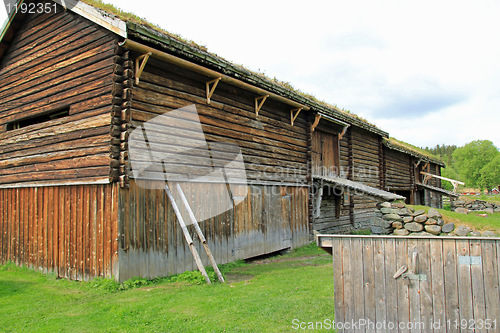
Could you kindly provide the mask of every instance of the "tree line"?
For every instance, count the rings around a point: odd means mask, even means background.
[[[475,140],[461,147],[454,145],[438,145],[432,148],[426,147],[425,150],[439,158],[446,164],[446,168],[442,169],[442,176],[453,179],[465,182],[467,187],[477,188],[490,190],[500,185],[500,152],[490,140]],[[453,189],[452,183],[443,180],[442,187],[449,190]]]

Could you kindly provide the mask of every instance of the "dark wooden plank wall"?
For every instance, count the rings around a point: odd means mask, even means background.
[[[10,47],[1,59],[0,68],[0,184],[22,184],[26,185],[55,184],[66,182],[105,182],[110,176],[110,131],[113,94],[121,94],[120,87],[115,81],[120,81],[122,67],[118,63],[121,59],[115,56],[116,39],[112,34],[79,16],[58,6],[57,13],[28,15],[12,40]],[[6,132],[7,124],[57,110],[69,106],[69,116]]]
[[[241,198],[246,194],[246,198],[233,209],[199,223],[217,263],[221,264],[276,251],[284,248],[300,246],[309,243],[309,234],[307,218],[308,189],[303,187],[249,186],[247,194],[242,186],[236,191]],[[120,190],[120,210],[119,214],[120,228],[119,247],[120,267],[119,280],[123,281],[134,276],[141,276],[151,278],[181,273],[187,270],[196,270],[196,266],[171,205],[163,189],[162,184],[158,184],[157,189],[147,189],[140,187],[131,178],[129,188]],[[186,196],[192,198],[199,207],[204,207],[206,203],[201,195],[203,186],[222,186],[221,190],[225,190],[225,184],[218,185],[202,184],[190,184],[193,188],[185,190]],[[187,226],[205,266],[210,266],[209,260],[191,224]]]
[[[78,280],[88,280],[93,277],[100,276],[110,278],[118,274],[118,244],[117,240],[118,230],[118,188],[116,184],[90,185],[18,188],[0,188],[0,262],[4,264],[9,261],[44,272],[55,272],[58,276]]]
[[[405,190],[412,190],[414,186],[411,181],[411,169],[413,166],[410,161],[411,156],[407,154],[386,148],[385,154],[386,158],[385,163],[386,173],[385,178],[386,190],[392,191]]]
[[[211,103],[207,104],[205,83],[212,79],[199,74],[150,58],[140,79],[140,84],[132,89],[130,131],[145,122],[157,116],[178,108],[194,104],[195,103],[207,142],[227,142],[236,144],[241,148],[246,166],[248,179],[253,180],[276,182],[282,181],[291,183],[306,182],[307,174],[307,138],[305,113],[301,113],[292,127],[290,123],[290,107],[269,99],[264,104],[257,117],[255,113],[255,94],[220,82],[211,98]],[[131,178],[134,174],[128,173]]]
[[[362,129],[356,128],[351,129],[352,141],[352,148],[353,176],[352,180],[356,181],[375,188],[380,188],[379,163],[379,139],[377,135]],[[354,223],[364,221],[370,218],[373,214],[377,201],[365,195],[354,195],[352,200],[354,200],[354,206],[352,210]]]

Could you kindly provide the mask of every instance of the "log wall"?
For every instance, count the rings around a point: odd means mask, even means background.
[[[390,191],[406,191],[414,189],[414,185],[411,181],[411,169],[413,166],[411,163],[411,156],[407,154],[386,148],[385,154],[386,158],[385,163],[386,173],[385,177],[386,189]]]
[[[117,240],[118,230],[118,187],[114,184],[102,185],[54,186],[45,187],[15,188],[0,189],[0,263],[4,264],[9,261],[44,272],[55,272],[57,276],[77,280],[86,280],[98,276],[110,278],[118,274],[118,244]]]
[[[200,222],[199,224],[217,263],[221,264],[276,251],[287,248],[293,248],[307,244],[309,240],[307,213],[308,201],[308,189],[303,187],[251,186],[245,194],[243,187],[235,191],[246,198],[234,208],[214,217]],[[196,266],[170,202],[161,184],[155,189],[146,189],[140,186],[131,178],[129,188],[120,190],[120,229],[119,246],[120,268],[119,277],[120,281],[136,276],[152,278],[180,273],[189,270],[195,270]],[[189,184],[185,192],[187,197],[193,199],[201,209],[214,209],[202,194],[203,188],[209,186],[217,192],[217,186],[223,186],[218,190],[224,190],[226,185],[202,184]],[[205,266],[209,267],[210,263],[192,225],[188,225],[188,229]],[[180,206],[181,211],[185,212],[184,207]]]
[[[379,139],[376,134],[357,128],[351,129],[352,143],[352,159],[353,171],[352,180],[375,188],[380,188],[380,181],[379,168],[380,164],[379,147]],[[353,195],[352,198],[353,202],[351,211],[352,211],[353,224],[364,222],[372,217],[378,201],[364,195]]]
[[[116,41],[113,35],[76,14],[57,6],[57,13],[32,14],[25,16],[0,62],[0,185],[16,187],[71,183],[107,183],[110,175],[110,130],[111,120],[110,116],[114,95],[118,100],[123,90],[120,84],[123,67],[119,64],[121,60],[115,54]],[[17,122],[54,112],[59,110],[69,110],[68,116],[8,131],[8,127],[16,127]]]
[[[206,141],[232,143],[240,147],[244,160],[248,179],[257,182],[268,182],[305,183],[307,179],[307,136],[305,114],[301,113],[295,121],[293,127],[290,123],[290,107],[267,98],[257,117],[255,113],[255,94],[224,83],[219,83],[208,105],[205,83],[212,79],[208,77],[150,58],[141,76],[139,85],[132,85],[131,92],[130,113],[131,113],[129,133],[145,122],[173,110],[195,104]],[[133,178],[132,170],[128,170],[128,177]],[[144,156],[144,162],[148,163],[148,156]],[[189,133],[186,132],[186,139],[189,140]],[[163,143],[158,142],[159,150]],[[179,168],[175,164],[170,168]],[[185,129],[180,128],[180,133]]]

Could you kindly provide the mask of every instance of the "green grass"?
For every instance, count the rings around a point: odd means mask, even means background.
[[[465,195],[461,197],[462,200],[467,201],[471,201],[480,200],[492,203],[495,203],[500,204],[500,195],[487,195],[483,194],[478,196],[474,195]]]
[[[482,232],[488,230],[494,231],[495,233],[500,234],[500,213],[488,214],[488,217],[484,217],[478,216],[479,213],[462,214],[443,209],[437,209],[443,216],[445,223],[454,223],[456,226],[461,225],[469,226],[471,228]],[[424,209],[427,213],[430,207],[424,206],[410,206],[417,210]]]
[[[49,331],[72,332],[266,332],[292,332],[292,320],[297,318],[302,321],[322,321],[328,318],[333,320],[333,271],[331,257],[312,244],[293,251],[287,255],[261,259],[249,263],[239,262],[220,267],[230,281],[226,284],[216,283],[209,285],[198,283],[192,272],[154,281],[135,279],[119,284],[109,280],[99,279],[89,282],[80,282],[58,279],[53,275],[45,275],[10,264],[0,267],[0,307],[1,311],[0,330],[6,332],[42,332]]]

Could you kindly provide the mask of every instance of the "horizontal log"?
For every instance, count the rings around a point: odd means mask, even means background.
[[[56,180],[67,181],[73,179],[90,178],[94,178],[109,177],[109,165],[104,167],[97,167],[76,169],[51,171],[37,172],[18,175],[0,176],[0,184],[18,183],[25,182],[30,182],[42,180],[46,181],[49,180]]]
[[[59,170],[77,169],[81,168],[92,167],[100,167],[105,166],[110,164],[110,160],[108,156],[104,155],[90,155],[88,156],[78,157],[47,162],[25,165],[19,167],[15,167],[7,169],[0,169],[0,176],[11,175],[17,175],[22,176],[22,174],[35,172]]]
[[[8,103],[5,105],[0,105],[0,122],[11,122],[42,114],[47,111],[51,111],[58,108],[56,105],[68,106],[76,102],[84,100],[81,96],[86,96],[87,93],[100,88],[107,88],[107,91],[111,91],[111,76],[106,74],[106,71],[101,71],[98,76],[89,75],[71,82],[78,85],[80,83],[84,86],[77,86],[71,85],[71,88],[64,91],[50,90],[51,95],[47,95],[39,100],[35,100],[29,103],[19,104],[19,102],[13,103]]]
[[[35,144],[29,141],[30,146],[24,146],[20,144],[16,145],[18,149],[13,151],[1,152],[0,156],[0,160],[8,160],[14,158],[26,156],[31,156],[49,152],[64,151],[73,149],[77,149],[109,145],[109,135],[102,135],[102,128],[96,128],[101,130],[101,135],[96,136],[90,134],[99,134],[100,133],[92,129],[89,135],[83,131],[79,131],[70,136],[68,135],[60,135],[60,141],[52,144],[40,145]],[[81,140],[78,135],[84,135]],[[6,146],[10,151],[11,146]]]
[[[234,99],[222,98],[220,102],[211,99],[210,108],[206,103],[206,93],[204,87],[197,87],[197,85],[188,86],[172,80],[162,78],[156,75],[148,73],[144,73],[142,80],[145,80],[141,86],[151,91],[192,102],[198,105],[209,108],[204,112],[210,112],[204,114],[209,116],[224,115],[233,116],[235,120],[239,120],[238,124],[243,124],[257,122],[266,130],[266,126],[271,125],[272,130],[283,130],[282,134],[287,135],[291,137],[302,138],[306,133],[305,127],[299,126],[292,126],[288,117],[284,120],[280,121],[266,116],[261,113],[256,117],[255,112],[254,99],[251,100],[251,105],[246,105],[238,103],[234,107],[235,102]],[[154,84],[148,83],[145,81],[154,82]],[[223,114],[219,110],[225,111]]]
[[[46,137],[52,137],[54,136],[81,130],[94,128],[110,124],[110,119],[109,114],[106,113],[85,119],[81,119],[70,123],[64,123],[49,127],[39,129],[38,131],[17,135],[16,130],[10,131],[0,134],[0,146],[8,145],[39,138]],[[55,121],[53,120],[47,123],[47,125],[51,125],[49,123]]]
[[[12,88],[2,93],[0,107],[4,107],[8,108],[7,103],[10,102],[15,102],[14,107],[39,100],[56,92],[65,90],[80,84],[79,81],[75,81],[75,78],[81,78],[91,75],[99,77],[109,74],[109,68],[112,64],[112,59],[107,59],[85,66],[84,64],[82,68],[57,76],[56,75],[64,71],[56,71],[50,75],[51,79],[49,80],[45,77],[22,84]]]
[[[88,155],[107,154],[109,151],[109,146],[99,146],[96,147],[77,149],[55,152],[46,153],[15,158],[0,161],[0,170],[15,167],[27,165],[31,165],[53,161],[73,158],[86,156]],[[109,163],[109,159],[106,164],[107,166]]]

